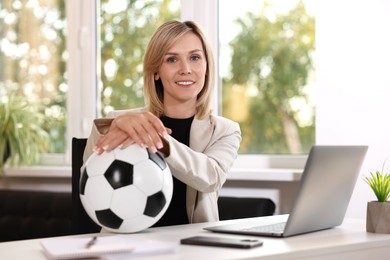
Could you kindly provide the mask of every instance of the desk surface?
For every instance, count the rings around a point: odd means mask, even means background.
[[[260,237],[264,242],[262,247],[250,249],[238,249],[198,246],[184,245],[180,245],[177,253],[173,254],[156,255],[145,257],[141,259],[197,259],[195,260],[218,259],[317,259],[379,259],[390,254],[390,235],[366,233],[365,228],[365,220],[346,219],[342,225],[332,229],[286,238],[272,238]],[[155,240],[178,242],[182,238],[197,235],[242,238],[248,238],[249,236],[232,235],[212,233],[207,231],[202,230],[202,227],[243,221],[241,220],[229,220],[218,222],[175,226],[149,229],[139,233],[134,234],[130,234],[130,236],[142,238],[151,238]],[[39,243],[41,239],[34,239],[32,240],[26,240],[0,243],[0,259],[5,260],[42,260],[46,259]],[[259,220],[266,220],[268,217],[264,217]]]

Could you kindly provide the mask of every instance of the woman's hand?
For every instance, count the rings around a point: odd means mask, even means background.
[[[113,120],[107,133],[97,141],[94,151],[95,150],[99,155],[105,151],[110,151],[118,147],[125,148],[131,144],[136,143],[143,147],[147,147],[155,152],[159,149],[163,148],[163,143],[161,137],[170,134],[171,130],[165,127],[159,118],[147,111],[141,112],[131,112],[118,116]]]

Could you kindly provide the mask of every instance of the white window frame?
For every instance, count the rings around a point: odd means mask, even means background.
[[[98,29],[96,22],[98,0],[68,0],[66,3],[66,9],[68,20],[68,26],[67,47],[69,55],[67,66],[68,80],[69,90],[67,100],[67,111],[68,115],[67,126],[67,155],[69,158],[72,137],[88,137],[91,130],[93,120],[97,114],[97,81],[98,43],[97,39]]]

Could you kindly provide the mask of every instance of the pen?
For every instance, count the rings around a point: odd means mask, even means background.
[[[97,236],[94,236],[92,239],[87,242],[86,247],[87,248],[89,248],[95,244],[97,240]]]

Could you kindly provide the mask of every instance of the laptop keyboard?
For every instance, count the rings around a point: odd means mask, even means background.
[[[264,232],[280,232],[284,230],[286,223],[287,222],[282,222],[284,223],[277,223],[269,225],[254,226],[252,227],[243,229],[243,231],[247,231]]]

